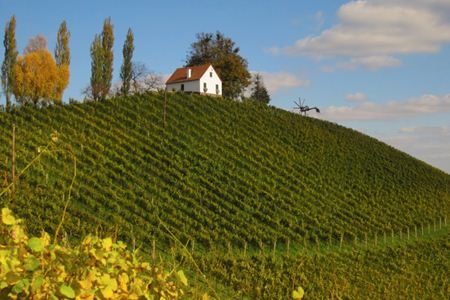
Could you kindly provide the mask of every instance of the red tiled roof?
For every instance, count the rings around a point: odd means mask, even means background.
[[[190,81],[199,80],[207,70],[211,64],[204,64],[206,65],[195,66],[180,68],[176,69],[175,71],[166,82],[166,84],[170,84],[172,83]],[[191,68],[191,77],[187,79],[187,70]]]

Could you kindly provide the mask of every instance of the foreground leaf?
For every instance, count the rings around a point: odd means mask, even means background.
[[[39,238],[35,237],[32,238],[28,240],[28,246],[32,251],[37,252],[42,252],[44,248],[44,244],[43,243]]]
[[[70,299],[76,298],[75,297],[75,293],[73,289],[69,286],[63,284],[63,285],[60,286],[59,292],[64,296]]]

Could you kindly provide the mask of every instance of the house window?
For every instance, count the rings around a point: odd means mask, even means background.
[[[208,89],[207,88],[207,84],[208,83],[204,82],[203,87],[203,91],[206,93]]]
[[[216,94],[219,94],[219,86],[220,85],[216,84]]]
[[[213,72],[210,72],[210,77],[213,77]]]
[[[184,84],[181,84],[181,91],[184,91]]]

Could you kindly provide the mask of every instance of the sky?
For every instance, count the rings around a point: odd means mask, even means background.
[[[114,81],[118,81],[122,55],[122,47],[128,28],[132,27],[135,37],[134,60],[145,64],[156,73],[166,76],[184,64],[189,48],[197,33],[220,31],[235,41],[241,55],[247,59],[249,71],[261,73],[272,99],[270,105],[289,110],[293,109],[295,101],[301,97],[308,106],[319,106],[321,113],[310,115],[355,129],[389,144],[450,174],[450,0],[377,0],[355,1],[322,0],[308,1],[239,1],[235,0],[221,1],[134,1],[102,0],[52,1],[0,0],[0,25],[2,34],[6,23],[13,14],[17,19],[16,38],[21,53],[31,37],[41,34],[47,37],[50,51],[54,49],[57,30],[61,21],[66,20],[71,34],[71,79],[64,96],[65,102],[70,98],[81,99],[81,90],[88,85],[90,76],[90,46],[95,34],[100,33],[104,19],[110,16],[114,25],[115,45]],[[0,61],[5,50],[0,46]],[[6,101],[0,96],[0,105]]]

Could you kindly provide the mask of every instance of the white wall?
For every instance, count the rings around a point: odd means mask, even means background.
[[[194,80],[196,81],[190,81],[179,83],[166,84],[166,90],[169,91],[173,91],[173,90],[177,91],[181,91],[181,84],[184,84],[184,91],[187,92],[200,92],[200,85],[199,80]]]
[[[207,94],[222,95],[222,84],[220,79],[217,74],[214,70],[212,66],[211,65],[208,69],[200,79],[200,92],[204,94],[203,86],[204,88],[204,83],[206,83],[207,89]],[[217,94],[216,92],[216,84],[220,85],[219,86],[219,90]],[[210,72],[212,72],[212,77],[210,77]]]

